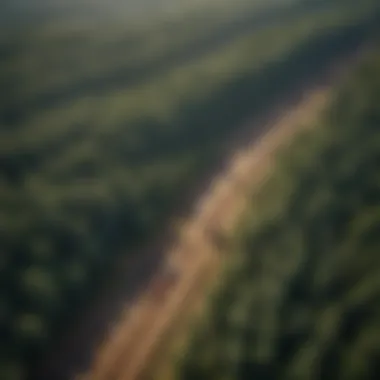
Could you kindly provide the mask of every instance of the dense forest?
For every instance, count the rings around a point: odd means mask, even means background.
[[[0,39],[0,85],[2,89],[0,111],[0,244],[0,378],[6,380],[24,379],[27,369],[53,347],[56,339],[96,292],[118,255],[128,255],[157,231],[160,224],[203,170],[217,160],[235,127],[252,114],[261,112],[277,98],[319,71],[336,57],[355,48],[378,32],[379,10],[374,1],[361,2],[320,1],[317,6],[304,6],[285,13],[284,18],[267,14],[268,23],[250,28],[242,28],[229,42],[218,25],[199,20],[198,34],[185,23],[174,32],[169,23],[151,41],[148,32],[124,32],[120,29],[98,35],[98,40],[76,25],[64,31],[51,25],[33,28],[29,25],[15,32],[8,31]],[[214,49],[202,49],[192,56],[178,49],[182,44],[189,48],[196,38],[203,42],[211,29],[228,41]]]
[[[380,262],[379,258],[380,184],[380,49],[362,61],[350,77],[346,78],[337,91],[332,103],[312,128],[296,136],[292,143],[278,154],[274,172],[258,193],[253,194],[250,208],[236,233],[231,259],[233,264],[226,272],[222,283],[212,296],[207,314],[196,329],[178,370],[178,379],[234,380],[239,379],[307,379],[361,380],[378,378],[380,373]]]
[[[13,26],[16,22],[20,28],[20,23],[49,22],[65,21],[70,20],[96,22],[111,21],[122,22],[129,25],[132,23],[136,26],[146,25],[160,21],[175,13],[176,17],[180,14],[185,17],[201,14],[205,15],[207,11],[219,12],[234,12],[243,7],[246,10],[253,9],[268,9],[268,7],[286,5],[298,2],[308,3],[321,1],[319,0],[256,0],[250,3],[245,0],[171,0],[110,0],[106,2],[101,0],[1,0],[2,11],[0,17],[1,25]],[[211,13],[211,17],[216,16]]]

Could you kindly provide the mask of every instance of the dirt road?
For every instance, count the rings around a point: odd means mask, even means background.
[[[269,132],[259,140],[254,140],[234,156],[224,172],[214,180],[206,194],[199,200],[192,214],[180,229],[177,241],[167,254],[165,263],[170,271],[164,269],[157,275],[136,304],[126,312],[114,329],[104,346],[100,348],[94,362],[93,368],[86,375],[85,380],[130,380],[139,379],[142,371],[159,344],[161,338],[185,302],[192,289],[196,286],[203,269],[210,265],[218,265],[220,255],[211,230],[221,235],[231,230],[247,204],[250,188],[261,183],[270,169],[274,150],[291,138],[299,127],[315,119],[328,100],[328,90],[323,86],[312,91],[291,110],[287,110],[277,118]]]
[[[194,196],[191,210],[186,217],[186,223],[182,224],[175,234],[170,233],[148,245],[131,259],[120,261],[113,277],[109,278],[98,299],[79,320],[57,349],[41,365],[32,379],[61,380],[73,379],[72,374],[85,370],[85,380],[131,380],[140,379],[143,370],[160,347],[160,343],[175,319],[181,312],[203,294],[209,268],[219,268],[221,261],[218,238],[231,230],[244,209],[252,186],[256,186],[265,179],[272,163],[272,153],[280,144],[284,144],[303,124],[315,119],[328,100],[329,87],[337,81],[337,71],[341,75],[342,67],[350,66],[346,55],[328,74],[303,84],[302,89],[270,109],[270,114],[251,122],[238,130],[246,131],[235,141],[230,142],[232,154],[227,156],[227,161],[208,186]],[[358,53],[350,57],[350,61],[357,59],[363,53],[361,47]],[[305,88],[312,89],[304,93]],[[260,137],[265,131],[270,131]]]

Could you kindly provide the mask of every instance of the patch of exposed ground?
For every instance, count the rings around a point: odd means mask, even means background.
[[[106,343],[101,347],[95,360],[94,365],[85,378],[89,380],[129,380],[141,378],[141,373],[177,314],[185,307],[189,307],[189,299],[193,291],[199,293],[199,284],[205,282],[201,275],[207,272],[209,266],[219,265],[221,257],[216,239],[232,230],[236,222],[247,204],[251,187],[260,185],[270,171],[273,160],[273,153],[277,147],[289,140],[300,126],[306,125],[318,115],[328,99],[326,87],[315,89],[292,109],[288,110],[276,120],[270,131],[260,139],[253,142],[233,157],[225,172],[215,179],[208,191],[199,201],[193,213],[180,229],[177,242],[166,255],[166,264],[152,281],[135,305],[127,310],[126,314],[115,327]]]
[[[87,317],[83,318],[84,325],[77,329],[82,334],[70,336],[54,360],[48,362],[50,368],[63,369],[63,364],[68,372],[75,372],[87,362],[93,363],[81,378],[88,380],[128,380],[152,378],[146,375],[146,368],[159,357],[163,364],[169,356],[164,353],[172,336],[185,329],[184,318],[204,298],[204,294],[213,282],[223,261],[220,249],[227,234],[231,232],[247,204],[252,188],[259,187],[270,171],[276,148],[290,140],[294,133],[315,119],[329,99],[329,89],[336,80],[337,73],[341,76],[342,63],[338,62],[320,82],[317,88],[314,83],[304,84],[308,91],[287,99],[270,112],[269,117],[260,118],[241,129],[249,132],[233,148],[236,153],[231,155],[206,189],[197,197],[190,213],[178,227],[175,234],[170,233],[155,241],[133,260],[121,261],[119,271],[123,275],[111,280],[107,289]],[[66,355],[73,343],[78,342],[76,363]],[[81,349],[81,341],[95,348],[95,355],[87,358],[91,353]],[[111,326],[104,337],[98,337],[104,323]],[[54,373],[55,380],[67,378],[65,372]],[[141,278],[152,278],[141,291]],[[258,132],[270,131],[258,137]],[[347,57],[342,61],[348,67]],[[71,364],[69,369],[62,360]],[[361,51],[352,58],[360,57]]]

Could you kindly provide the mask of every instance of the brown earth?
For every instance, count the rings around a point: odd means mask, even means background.
[[[253,187],[259,187],[272,167],[274,150],[292,138],[300,126],[308,125],[316,118],[328,101],[331,86],[344,72],[343,68],[350,66],[346,57],[333,65],[317,80],[313,78],[281,101],[267,113],[248,123],[230,144],[233,154],[229,154],[215,175],[208,178],[195,190],[200,192],[189,197],[190,201],[195,199],[188,214],[181,224],[165,230],[161,237],[151,242],[134,258],[122,259],[117,264],[117,270],[95,303],[80,320],[60,347],[43,365],[44,375],[36,378],[58,380],[72,378],[74,373],[85,372],[84,380],[126,380],[141,379],[143,372],[156,353],[174,321],[200,299],[210,283],[211,273],[217,273],[222,263],[219,238],[231,231],[245,208]],[[349,58],[352,62],[362,55],[360,51]]]
[[[176,244],[171,247],[166,254],[165,262],[169,269],[162,268],[153,279],[150,284],[133,306],[128,308],[105,342],[98,351],[93,366],[83,379],[90,380],[126,380],[141,379],[143,371],[153,354],[160,346],[160,342],[176,316],[185,305],[187,309],[192,291],[199,290],[199,284],[202,280],[202,275],[210,265],[220,265],[220,255],[215,239],[215,232],[220,235],[227,234],[232,230],[247,204],[253,186],[259,187],[269,173],[273,162],[273,151],[290,140],[295,133],[316,119],[329,100],[330,89],[328,85],[323,84],[307,92],[294,106],[278,114],[265,129],[270,131],[259,139],[253,138],[249,144],[234,155],[223,172],[215,178],[206,192],[197,202],[193,212],[179,230]]]

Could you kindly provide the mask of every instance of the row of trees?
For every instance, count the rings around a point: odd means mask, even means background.
[[[247,4],[243,7],[234,5],[228,0],[229,15],[214,6],[212,16],[205,17],[193,11],[162,20],[158,18],[153,24],[136,26],[118,22],[106,24],[76,23],[69,19],[65,21],[47,22],[22,28],[11,33],[4,33],[4,37],[0,37],[0,84],[5,89],[0,106],[0,116],[8,125],[49,108],[72,102],[86,96],[102,95],[117,90],[121,91],[148,81],[181,65],[197,60],[208,52],[223,47],[228,43],[262,28],[266,23],[277,22],[279,18],[294,17],[295,12],[304,12],[304,0],[295,1],[302,3],[295,8],[292,4],[287,4],[279,9],[273,9],[273,0],[266,5]]]
[[[54,346],[54,342],[93,293],[96,286],[110,268],[118,252],[126,254],[157,230],[160,223],[196,176],[217,157],[233,126],[252,114],[261,110],[290,88],[300,84],[339,54],[352,48],[372,34],[377,20],[372,9],[360,6],[360,10],[332,5],[321,10],[276,23],[196,62],[178,68],[141,86],[78,100],[38,111],[27,119],[2,126],[0,140],[1,183],[0,190],[0,240],[2,244],[0,267],[0,379],[22,379],[22,373]]]
[[[337,97],[315,128],[296,137],[292,145],[280,153],[276,169],[272,177],[253,198],[251,209],[237,235],[235,250],[237,260],[233,269],[229,270],[221,287],[212,298],[209,314],[196,330],[178,370],[178,379],[290,379],[329,379],[360,380],[377,378],[380,372],[378,351],[380,346],[380,258],[378,254],[380,245],[380,131],[380,55],[379,50],[367,58],[337,91]]]

